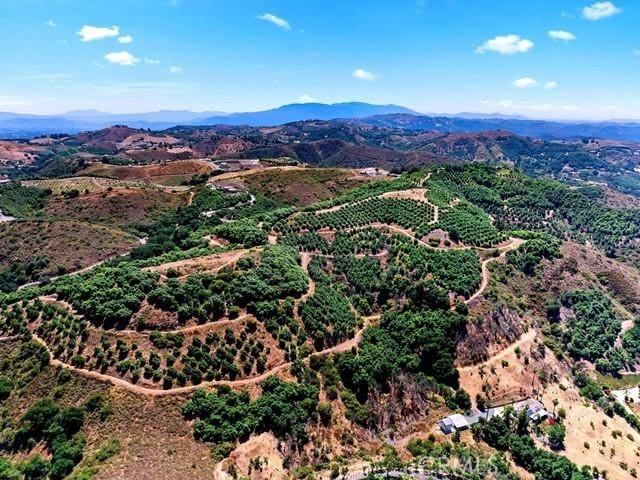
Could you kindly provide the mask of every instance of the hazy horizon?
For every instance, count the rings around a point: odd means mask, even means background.
[[[401,0],[392,4],[383,0],[362,2],[270,0],[235,2],[192,0],[115,0],[109,3],[68,0],[61,2],[0,0],[2,52],[0,70],[0,111],[47,116],[77,110],[136,113],[169,110],[252,112],[298,102],[337,103],[347,101],[401,105],[419,112],[453,114],[461,112],[512,115],[548,120],[640,119],[640,98],[636,86],[640,77],[640,44],[635,33],[640,5],[629,0],[597,2],[590,0],[519,2],[444,0]]]
[[[85,112],[87,118],[91,118],[94,113],[96,117],[105,116],[150,115],[165,112],[182,112],[191,114],[195,116],[221,116],[269,111],[288,106],[312,104],[319,105],[336,105],[360,102],[346,100],[333,103],[311,102],[297,102],[281,105],[277,105],[263,110],[249,111],[222,111],[214,108],[210,109],[197,110],[162,108],[156,110],[140,111],[112,111],[93,109],[85,109],[81,108],[67,111],[42,114],[14,111],[0,111],[1,114],[12,114],[28,116],[57,117],[66,117],[76,113],[81,118]],[[467,111],[445,112],[427,112],[415,111],[415,115],[431,116],[435,117],[442,116],[452,117],[477,115],[477,118],[493,118],[508,117],[515,120],[540,121],[567,123],[590,123],[625,122],[640,123],[640,118],[604,118],[600,119],[578,118],[548,118],[516,113],[504,113],[497,111]],[[414,110],[410,107],[389,103],[371,104],[372,105],[394,105]]]

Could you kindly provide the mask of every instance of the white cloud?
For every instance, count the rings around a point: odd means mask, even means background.
[[[176,74],[178,74],[182,72],[183,71],[182,67],[178,66],[171,66],[169,69],[171,73]]]
[[[512,85],[518,88],[531,88],[536,87],[538,86],[538,82],[534,79],[529,77],[523,77],[512,82]]]
[[[160,61],[156,59],[145,58],[144,61],[144,63],[152,65],[156,65],[160,64]]]
[[[104,58],[109,62],[115,64],[123,66],[132,66],[138,63],[140,61],[135,56],[130,53],[126,51],[120,51],[118,52],[113,52],[106,54]]]
[[[609,1],[604,1],[602,2],[596,2],[589,6],[583,8],[582,13],[583,17],[589,20],[594,21],[610,17],[622,13],[623,10],[615,5]]]
[[[496,109],[527,112],[542,113],[549,112],[562,115],[568,113],[574,114],[577,112],[585,112],[589,109],[573,104],[558,104],[544,103],[540,104],[531,102],[517,102],[510,99],[507,99],[494,102],[485,100],[480,103],[491,108]]]
[[[291,27],[288,21],[280,17],[270,13],[266,13],[259,16],[258,18],[265,21],[269,22],[287,31],[291,30]]]
[[[520,53],[524,53],[530,50],[534,47],[534,43],[530,40],[521,38],[519,35],[509,34],[510,35],[496,36],[495,38],[487,40],[484,44],[480,46],[476,49],[476,53],[494,52],[505,55]]]
[[[120,31],[118,26],[106,27],[97,27],[88,25],[84,25],[77,33],[81,38],[83,42],[88,42],[107,38],[116,37],[119,35]]]
[[[553,90],[559,88],[560,84],[556,81],[550,81],[545,83],[544,88],[548,90]]]
[[[133,37],[130,35],[125,35],[118,37],[117,41],[121,44],[129,44],[133,42]]]
[[[636,49],[633,51],[633,55],[636,56],[640,56],[640,49]]]
[[[548,32],[548,36],[553,39],[555,40],[567,42],[571,41],[576,39],[576,36],[572,33],[567,31],[559,30],[552,30]]]
[[[297,103],[315,103],[318,101],[317,100],[308,94],[305,94],[298,98]]]
[[[376,79],[377,75],[370,71],[359,68],[353,72],[352,76],[357,79],[361,80],[372,81]]]
[[[53,28],[57,26],[56,22],[55,22],[52,20],[47,20],[49,21],[45,22],[45,26],[47,26]]]

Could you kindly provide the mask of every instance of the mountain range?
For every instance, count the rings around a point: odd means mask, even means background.
[[[307,103],[286,105],[276,108],[259,112],[229,113],[211,111],[197,112],[182,110],[165,110],[147,113],[117,114],[107,113],[94,110],[83,110],[73,111],[58,115],[45,116],[0,112],[0,138],[27,138],[47,134],[64,133],[73,134],[83,131],[102,129],[114,125],[126,125],[133,128],[146,128],[154,130],[166,129],[178,125],[192,126],[197,125],[232,125],[269,126],[310,119],[321,120],[328,120],[340,118],[357,119],[371,116],[391,114],[418,114],[407,108],[394,105],[375,105],[357,102],[331,104]]]
[[[446,133],[477,132],[495,130],[506,130],[516,134],[552,140],[557,139],[571,139],[588,137],[627,141],[640,141],[640,123],[632,121],[580,122],[567,122],[535,120],[499,114],[461,113],[456,115],[422,114],[398,105],[376,105],[358,102],[332,104],[310,103],[292,104],[258,112],[228,113],[211,111],[195,112],[184,110],[164,110],[147,113],[115,114],[91,110],[72,111],[60,115],[44,116],[0,112],[0,138],[13,139],[60,133],[73,134],[83,131],[102,129],[112,125],[126,125],[133,128],[161,130],[177,126],[245,125],[256,127],[281,125],[302,120],[334,120],[353,121],[364,125],[413,131],[434,131]]]

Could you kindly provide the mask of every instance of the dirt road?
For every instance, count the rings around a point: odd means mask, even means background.
[[[482,363],[458,368],[459,373],[474,371],[483,366],[488,366],[512,353],[519,347],[535,339],[537,335],[537,331],[534,329],[530,329],[515,342],[508,347],[500,351]]]
[[[54,358],[50,349],[44,340],[33,334],[32,338],[46,349],[50,356],[50,364],[55,367],[63,368],[91,379],[102,381],[138,394],[157,397],[186,394],[201,389],[218,386],[242,387],[257,384],[278,373],[292,366],[292,362],[285,363],[271,369],[258,376],[237,380],[223,380],[204,382],[200,384],[174,388],[167,390],[155,389],[133,384],[124,379],[73,366]],[[350,339],[340,344],[312,354],[324,356],[331,354],[345,352],[358,345],[366,328],[374,321],[379,319],[380,315],[365,317],[363,327]]]

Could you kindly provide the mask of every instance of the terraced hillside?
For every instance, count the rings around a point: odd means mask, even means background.
[[[77,475],[92,467],[96,478],[134,475],[146,457],[155,459],[144,469],[149,478],[169,478],[176,473],[207,479],[206,465],[224,476],[262,474],[334,477],[343,470],[356,479],[363,452],[374,462],[373,468],[406,472],[412,461],[426,455],[477,456],[484,470],[497,461],[496,478],[511,479],[525,471],[540,478],[590,479],[606,468],[609,478],[623,478],[639,461],[618,441],[616,457],[600,453],[591,460],[576,439],[584,403],[592,410],[594,443],[640,436],[640,421],[607,396],[606,379],[623,378],[640,363],[634,315],[640,307],[631,287],[638,272],[613,257],[632,248],[640,229],[638,209],[618,209],[589,201],[591,192],[532,177],[502,166],[448,166],[363,182],[323,201],[300,206],[257,187],[264,179],[265,171],[191,186],[185,203],[171,205],[135,226],[135,234],[146,239],[125,255],[80,272],[18,290],[11,288],[1,297],[0,334],[12,360],[3,364],[0,382],[9,401],[3,411],[19,420],[3,425],[2,451],[10,468],[42,451],[51,470],[64,457],[54,442],[26,426],[42,407],[53,414],[37,414],[52,426],[71,415],[80,419],[64,438],[77,452],[64,463],[65,472]],[[172,409],[166,426],[195,452],[212,451],[205,460],[161,454],[166,445],[145,443],[138,457],[128,455],[141,434],[115,423],[131,415],[131,398],[146,406],[136,419],[158,414],[158,404]],[[438,421],[453,412],[479,419],[494,405],[524,397],[541,400],[554,420],[530,421],[514,410],[449,438],[438,429]],[[21,404],[19,399],[53,378],[70,378],[80,386],[76,395],[61,387],[48,404]],[[35,193],[31,203],[20,203],[23,214],[38,217],[51,200]],[[108,202],[111,191],[96,190],[83,196]],[[97,455],[106,441],[120,442],[110,455]],[[100,390],[102,402],[90,403],[83,391]],[[147,433],[153,437],[160,427],[151,418]],[[149,189],[139,195],[151,198],[161,191]],[[121,214],[138,222],[137,212]],[[9,380],[21,371],[25,381]],[[437,467],[423,464],[427,476]]]

